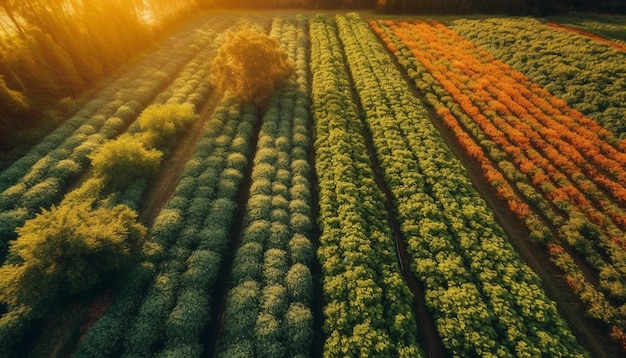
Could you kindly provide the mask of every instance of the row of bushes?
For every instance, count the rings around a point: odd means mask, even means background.
[[[363,124],[351,90],[352,85],[344,61],[344,56],[335,23],[327,17],[317,16],[310,21],[311,37],[311,69],[313,73],[312,92],[312,113],[315,125],[316,168],[319,182],[320,224],[321,231],[318,255],[322,268],[325,303],[324,312],[324,330],[327,335],[324,345],[324,355],[329,356],[412,357],[426,356],[417,344],[418,334],[411,292],[402,278],[384,204],[385,197],[376,184],[365,141]]]
[[[220,357],[305,357],[309,356],[313,337],[313,283],[310,267],[315,252],[310,239],[314,223],[311,211],[310,177],[311,173],[307,158],[309,144],[308,121],[308,73],[306,65],[297,67],[283,89],[273,94],[262,120],[252,174],[250,194],[246,207],[241,245],[236,251],[232,267],[232,286],[228,292],[224,314],[225,334],[218,347]],[[308,44],[307,37],[307,21],[303,18],[281,17],[273,21],[268,41],[276,41],[285,57],[292,63],[299,57],[306,61]]]

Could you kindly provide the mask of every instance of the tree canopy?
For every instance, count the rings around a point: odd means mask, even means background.
[[[285,52],[281,49],[276,41],[265,34],[256,31],[252,29],[244,29],[232,34],[219,50],[217,55],[212,64],[212,81],[218,91],[232,94],[242,102],[258,104],[264,103],[271,95],[279,87],[290,77],[293,71],[293,66]]]
[[[130,263],[146,233],[146,229],[136,221],[137,213],[124,205],[118,205],[111,208],[101,207],[93,209],[91,201],[63,205],[46,210],[17,230],[19,236],[11,245],[8,258],[4,266],[0,267],[0,300],[13,308],[26,307],[37,315],[45,314],[49,305],[64,297],[86,292],[107,279],[110,275],[120,271]]]

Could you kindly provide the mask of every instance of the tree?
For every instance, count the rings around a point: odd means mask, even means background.
[[[87,291],[104,281],[113,274],[127,267],[138,250],[146,232],[146,228],[137,222],[137,213],[124,205],[118,205],[112,208],[101,207],[94,209],[90,200],[82,203],[53,207],[49,210],[45,210],[16,230],[19,236],[12,244],[5,265],[0,268],[0,302],[4,302],[12,309],[27,307],[38,315],[45,313],[49,306],[67,295],[76,295]]]
[[[27,112],[30,107],[22,93],[9,88],[3,76],[0,74],[0,111],[7,111],[11,114],[22,114]]]
[[[243,103],[253,103],[257,105],[265,103],[276,89],[280,87],[291,75],[293,71],[293,65],[289,60],[286,52],[279,48],[277,41],[264,34],[251,29],[244,29],[230,35],[228,39],[222,46],[212,64],[211,74],[213,83],[219,92],[232,94]]]

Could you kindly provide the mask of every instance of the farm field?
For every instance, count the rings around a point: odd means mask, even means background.
[[[45,291],[34,300],[18,289],[0,292],[0,357],[356,357],[618,357],[626,352],[626,33],[622,17],[579,14],[554,18],[477,17],[388,17],[371,13],[287,12],[201,13],[120,74],[48,136],[0,173],[0,286],[35,275],[26,264],[28,247],[46,242],[31,232],[54,232],[57,222],[75,222],[76,232],[112,231],[140,239],[123,248],[122,273],[100,278],[89,269],[104,262],[94,261],[88,250],[111,253],[119,243],[93,243],[91,248],[71,247],[66,250],[86,250],[80,271],[56,278],[52,269],[36,290]],[[210,65],[230,33],[244,27],[265,33],[278,44],[294,67],[291,76],[263,107],[239,103],[236,98],[219,92],[211,82]],[[77,278],[99,282],[87,293],[67,284]],[[133,153],[134,162],[119,169],[115,153]],[[48,262],[63,258],[62,248]]]

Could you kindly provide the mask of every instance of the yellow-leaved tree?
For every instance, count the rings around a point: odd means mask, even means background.
[[[213,83],[217,91],[224,93],[230,93],[244,103],[252,103],[256,105],[264,104],[274,91],[286,82],[293,72],[293,64],[289,61],[287,53],[280,48],[278,42],[267,35],[251,29],[242,29],[230,35],[226,42],[220,48],[217,55],[212,64],[211,74]]]
[[[49,309],[65,297],[79,295],[93,288],[130,265],[140,246],[146,233],[146,228],[137,222],[137,214],[126,205],[118,205],[111,208],[104,207],[94,208],[91,200],[86,202],[63,205],[46,210],[17,229],[19,237],[12,242],[6,262],[0,269],[0,303],[7,305],[10,310],[24,308],[36,317],[47,314]]]

